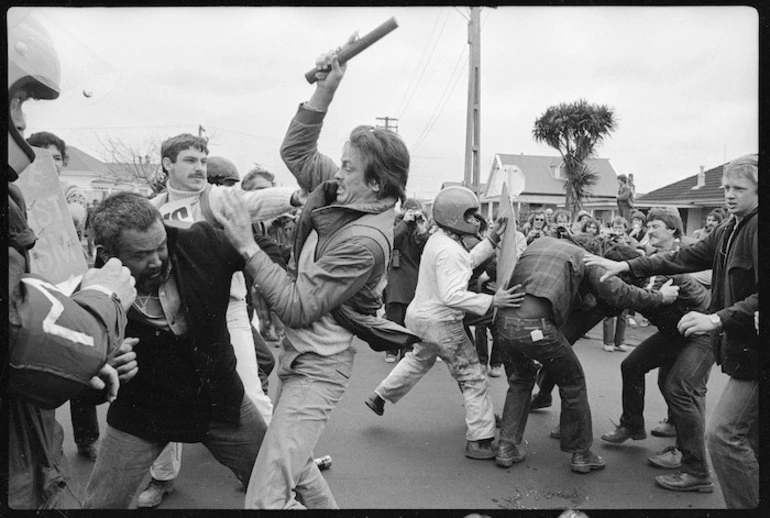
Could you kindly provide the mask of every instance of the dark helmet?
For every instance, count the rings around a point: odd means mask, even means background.
[[[434,221],[441,227],[463,234],[475,235],[479,232],[481,216],[478,211],[480,207],[477,196],[469,189],[465,187],[451,186],[441,190],[435,198],[432,209]],[[473,222],[468,222],[465,218],[470,215],[474,215]]]
[[[49,32],[36,18],[30,9],[15,7],[8,10],[8,95],[11,102],[18,93],[24,92],[28,98],[43,99],[55,99],[59,96],[61,76],[59,57],[55,49]],[[18,174],[35,159],[34,151],[24,139],[16,124],[22,122],[11,119],[8,125],[8,164]]]

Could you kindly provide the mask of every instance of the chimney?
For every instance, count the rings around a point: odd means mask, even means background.
[[[699,189],[705,186],[705,177],[704,166],[700,166],[700,171],[697,176],[696,185],[691,189]]]

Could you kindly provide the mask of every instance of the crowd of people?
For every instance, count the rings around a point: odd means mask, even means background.
[[[158,506],[180,472],[182,443],[201,443],[244,485],[246,509],[335,509],[339,507],[313,452],[353,373],[356,337],[396,364],[364,402],[378,416],[406,395],[438,360],[444,362],[463,395],[467,431],[464,456],[509,467],[526,459],[524,436],[530,411],[551,406],[553,387],[558,386],[561,403],[560,423],[550,434],[570,456],[570,470],[584,474],[605,468],[605,460],[593,451],[593,426],[585,373],[572,345],[602,321],[605,351],[629,352],[623,334],[632,314],[658,328],[622,361],[622,414],[618,426],[600,437],[615,444],[646,438],[644,415],[645,373],[658,368],[658,385],[668,406],[667,433],[675,443],[648,460],[672,473],[655,477],[655,484],[668,491],[713,492],[709,457],[729,508],[753,508],[759,504],[758,388],[761,368],[758,331],[758,158],[753,154],[725,164],[723,178],[726,212],[712,211],[693,239],[686,239],[677,209],[634,210],[634,180],[619,176],[618,215],[607,225],[583,211],[532,209],[523,226],[503,215],[486,221],[474,192],[464,187],[442,188],[428,209],[405,196],[411,156],[400,137],[389,129],[355,126],[342,146],[340,166],[317,149],[323,123],[347,68],[332,50],[318,58],[315,90],[291,120],[279,152],[299,188],[275,187],[274,175],[257,164],[242,178],[230,159],[209,155],[208,140],[187,133],[170,137],[160,147],[165,190],[151,198],[128,192],[116,193],[89,207],[83,192],[63,184],[72,219],[92,264],[74,293],[69,296],[29,269],[29,253],[36,239],[27,223],[24,197],[14,181],[36,157],[32,146],[49,150],[59,173],[67,160],[66,144],[54,134],[39,131],[25,140],[24,101],[56,98],[59,94],[59,61],[45,27],[17,11],[9,14],[9,152],[8,156],[9,286],[9,338],[3,372],[9,391],[1,400],[9,416],[9,506],[20,509],[56,508],[66,483],[61,432],[54,410],[69,400],[78,453],[94,462],[82,507],[90,509],[122,508]],[[706,423],[706,383],[715,360],[730,379]],[[501,415],[495,414],[486,376],[507,375],[508,389]],[[498,284],[497,260],[510,239],[518,261],[511,275]],[[278,389],[274,401],[267,396],[267,380],[276,363],[268,343],[280,340],[282,351],[277,364]],[[100,433],[95,406],[109,401],[106,428]]]

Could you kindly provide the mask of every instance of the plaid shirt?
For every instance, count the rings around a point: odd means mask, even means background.
[[[655,308],[663,303],[662,294],[649,292],[626,283],[615,277],[599,282],[604,269],[598,266],[585,267],[583,260],[585,250],[565,240],[543,237],[530,244],[518,260],[509,287],[520,283],[527,294],[546,299],[551,302],[554,322],[560,328],[567,320],[574,307],[584,305],[583,298],[592,293],[596,298],[614,307],[643,311]]]

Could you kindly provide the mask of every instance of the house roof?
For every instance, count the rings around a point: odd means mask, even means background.
[[[107,167],[104,163],[74,146],[68,144],[67,149],[67,153],[69,156],[68,164],[64,171],[77,172],[91,172],[102,173],[107,171]]]
[[[499,182],[495,177],[498,169],[498,158],[503,167],[508,166],[516,166],[524,175],[524,189],[520,196],[533,195],[546,195],[565,196],[563,181],[554,176],[553,171],[561,165],[562,158],[558,156],[496,154],[487,184],[492,188]],[[617,174],[608,159],[602,158],[587,159],[587,163],[598,175],[598,181],[592,188],[592,198],[615,198],[618,191]],[[500,194],[490,190],[487,196],[492,197]]]
[[[704,172],[705,178],[705,185],[696,189],[698,174],[686,178],[637,197],[635,201],[642,204],[652,203],[687,204],[693,204],[699,201],[704,202],[714,202],[721,204],[724,200],[724,194],[721,188],[723,171],[723,164]]]

